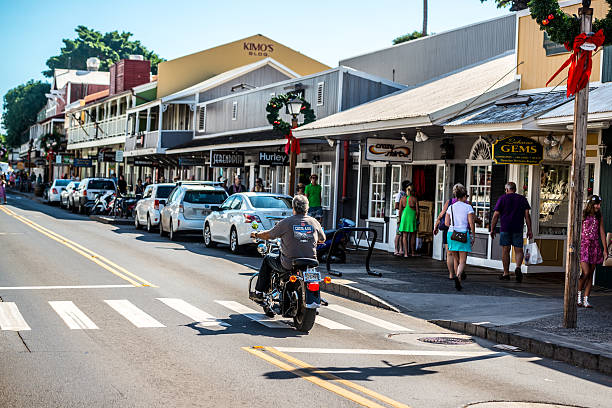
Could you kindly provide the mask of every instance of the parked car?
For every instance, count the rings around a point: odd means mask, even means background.
[[[60,196],[60,206],[69,209],[71,208],[71,202],[72,198],[71,196],[74,190],[78,188],[80,182],[76,181],[70,181],[66,187],[61,191]]]
[[[205,220],[203,233],[205,246],[211,247],[218,243],[228,244],[231,252],[239,253],[244,245],[253,245],[254,241],[250,238],[250,234],[255,231],[269,230],[281,220],[292,215],[292,200],[291,196],[279,194],[247,192],[235,194],[228,198],[221,206],[218,211],[213,211]],[[252,222],[257,223],[257,229],[253,228]]]
[[[43,195],[43,200],[48,204],[52,205],[55,203],[60,203],[61,199],[61,194],[72,180],[64,179],[55,179],[51,185],[48,188]]]
[[[159,231],[161,236],[164,236],[167,232],[171,240],[174,240],[177,234],[189,232],[202,231],[205,218],[228,197],[227,192],[221,187],[210,185],[191,185],[177,185],[172,191],[160,213]]]
[[[159,225],[160,215],[160,211],[163,209],[167,199],[176,185],[171,183],[166,183],[162,184],[152,184],[147,186],[143,194],[143,198],[137,202],[134,220],[135,226],[138,229],[145,225],[148,232],[151,232],[153,228]]]
[[[85,178],[80,183],[78,189],[74,190],[73,195],[73,205],[72,210],[81,213],[87,213],[87,208],[91,206],[95,200],[97,195],[101,193],[103,194],[109,191],[116,191],[116,187],[114,182],[112,179],[100,178]]]

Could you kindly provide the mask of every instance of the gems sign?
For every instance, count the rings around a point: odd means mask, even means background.
[[[543,159],[543,148],[541,144],[531,138],[520,136],[510,136],[493,142],[493,159],[496,164],[511,164],[538,165]]]
[[[407,141],[405,144],[402,140],[388,139],[380,139],[368,138],[366,142],[366,160],[371,161],[405,162],[413,162],[413,141]]]

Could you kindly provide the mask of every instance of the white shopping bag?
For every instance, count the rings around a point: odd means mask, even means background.
[[[422,247],[423,242],[422,238],[418,237],[417,236],[415,244],[416,250],[420,250]]]
[[[535,241],[530,243],[528,242],[524,247],[524,255],[525,263],[533,265],[539,264],[543,262],[539,249]]]

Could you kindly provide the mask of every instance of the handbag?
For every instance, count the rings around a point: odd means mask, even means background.
[[[454,228],[454,214],[452,206],[451,207],[451,213],[452,215],[451,224],[453,227],[453,231],[450,238],[455,241],[463,243],[467,243],[468,239],[467,234],[467,232],[463,232],[455,231]]]

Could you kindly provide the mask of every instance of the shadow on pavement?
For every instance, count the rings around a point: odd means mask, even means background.
[[[199,322],[190,323],[182,326],[188,327],[196,331],[198,336],[214,336],[218,335],[247,334],[253,336],[260,336],[268,338],[299,338],[308,334],[296,330],[289,326],[285,329],[281,328],[267,328],[254,321],[248,320],[242,315],[238,314],[234,314],[225,319],[220,319],[220,321],[230,324],[230,327],[219,327],[215,326],[213,330],[206,327],[198,326]]]

